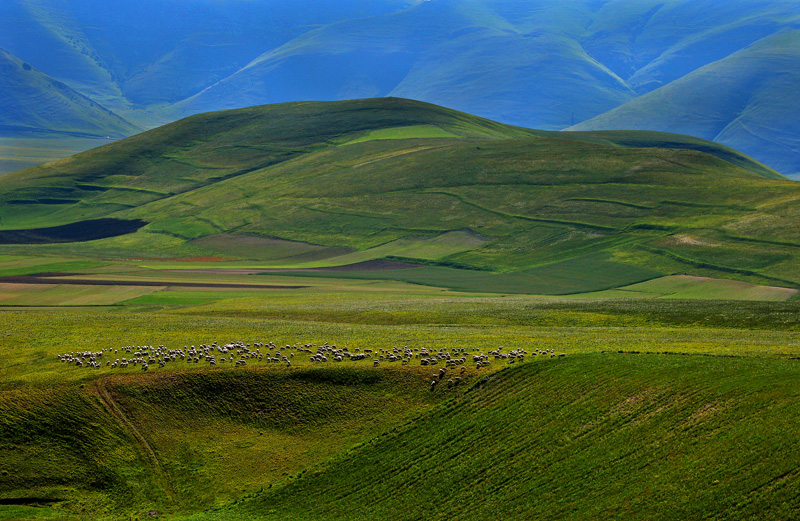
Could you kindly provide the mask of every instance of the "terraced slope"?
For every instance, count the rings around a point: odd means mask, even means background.
[[[385,98],[342,102],[281,104],[195,116],[93,151],[0,178],[0,225],[7,230],[34,230],[108,218],[149,224],[130,234],[84,243],[47,246],[49,252],[107,257],[217,257],[261,260],[259,265],[289,268],[336,266],[376,259],[406,260],[441,268],[448,287],[483,291],[516,287],[524,292],[568,293],[606,289],[674,273],[734,278],[775,286],[800,284],[796,250],[800,242],[794,222],[800,188],[763,165],[727,147],[685,136],[642,132],[551,133],[513,127],[420,102]],[[523,279],[474,283],[476,271],[514,273]],[[3,251],[20,253],[40,251],[34,247],[6,246]]]
[[[314,466],[282,486],[233,505],[189,518],[195,520],[291,519],[296,520],[419,519],[656,519],[788,519],[798,516],[798,432],[792,427],[800,417],[796,398],[797,362],[791,361],[607,353],[528,363],[492,376],[419,418],[328,462]]]

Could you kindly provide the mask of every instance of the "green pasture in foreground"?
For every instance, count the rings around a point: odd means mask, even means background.
[[[168,519],[208,510],[209,519],[274,515],[326,518],[306,501],[329,506],[331,519],[352,516],[336,491],[311,494],[295,504],[285,498],[323,478],[334,490],[350,490],[346,474],[383,480],[369,461],[384,460],[397,476],[423,486],[419,502],[407,496],[405,511],[388,491],[367,486],[363,492],[381,498],[363,514],[381,516],[391,507],[412,518],[423,505],[438,504],[432,515],[442,517],[485,511],[477,505],[465,511],[454,505],[469,503],[448,480],[457,478],[487,490],[507,490],[512,475],[529,494],[515,499],[501,495],[504,515],[526,517],[547,508],[562,513],[563,502],[542,492],[541,482],[559,482],[559,491],[582,487],[581,472],[610,467],[588,483],[609,501],[570,502],[604,517],[614,517],[609,504],[645,496],[657,486],[679,487],[659,501],[687,514],[722,503],[719,494],[736,496],[750,480],[720,478],[753,458],[761,458],[758,480],[781,475],[790,448],[748,438],[755,422],[766,422],[768,429],[781,429],[782,419],[762,402],[793,393],[795,362],[785,359],[800,355],[800,302],[719,301],[477,295],[386,281],[305,278],[315,286],[296,290],[209,290],[190,288],[162,290],[106,307],[0,307],[0,451],[0,518],[113,519],[141,518],[152,509]],[[498,373],[502,360],[478,371],[470,363],[462,386],[428,391],[431,369],[414,364],[372,367],[370,361],[312,366],[302,355],[293,357],[293,368],[253,363],[244,368],[176,363],[168,369],[86,369],[62,364],[56,354],[129,345],[165,345],[172,348],[238,339],[284,344],[329,342],[352,349],[410,347],[482,349],[557,349],[567,357],[526,361],[522,369]],[[703,430],[689,431],[667,461],[637,460],[652,451],[657,440],[682,430],[690,415],[720,404],[742,424],[726,434],[735,448],[744,440],[755,448],[736,459]],[[625,477],[613,462],[617,445],[625,446],[636,464],[659,467],[653,476]],[[680,496],[682,472],[695,476],[686,486],[704,491],[686,505],[669,499]],[[764,493],[776,506],[787,503],[779,488]],[[593,389],[589,397],[572,399],[574,384]],[[487,391],[508,401],[472,401]],[[498,472],[473,475],[493,462]],[[600,430],[575,431],[593,420]],[[206,274],[176,273],[181,281]],[[571,412],[568,418],[557,417],[566,402]],[[91,269],[118,277],[108,266]],[[691,394],[703,374],[703,392]],[[467,415],[473,424],[449,423]],[[426,455],[424,461],[413,461],[413,450]],[[464,438],[464,430],[490,438]],[[463,392],[492,373],[475,391]],[[706,470],[715,488],[704,488]],[[617,435],[606,434],[616,424],[623,429]],[[586,455],[564,460],[562,454]],[[619,351],[651,354],[623,355]]]

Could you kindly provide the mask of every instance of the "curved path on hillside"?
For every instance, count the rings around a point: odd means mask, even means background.
[[[100,378],[96,380],[93,391],[104,407],[137,442],[140,447],[141,452],[145,454],[147,459],[158,480],[169,497],[171,502],[175,502],[175,494],[170,482],[153,448],[127,415],[122,407],[114,398],[112,394],[108,389],[104,378]]]

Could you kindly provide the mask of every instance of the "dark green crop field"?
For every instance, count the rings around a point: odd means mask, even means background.
[[[790,519],[799,515],[796,455],[798,409],[795,362],[622,354],[578,355],[558,362],[537,361],[498,373],[423,415],[330,461],[319,464],[279,488],[254,495],[243,502],[190,518],[199,520],[254,519],[520,519]]]

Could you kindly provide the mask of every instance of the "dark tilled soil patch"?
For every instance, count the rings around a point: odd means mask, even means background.
[[[268,269],[259,270],[263,273],[278,272],[308,272],[329,271],[338,272],[361,271],[382,271],[417,268],[424,265],[419,264],[381,259],[376,259],[350,264],[337,266],[308,268],[282,268]]]
[[[376,259],[347,265],[316,268],[310,268],[314,270],[335,271],[380,271],[416,268],[424,265],[418,264],[401,262],[383,259]]]
[[[381,271],[416,268],[424,265],[418,264],[380,259],[345,265],[328,267],[306,268],[217,268],[175,269],[163,270],[170,272],[197,273],[226,274],[253,275],[253,274],[318,272],[323,271],[343,272],[358,271]]]
[[[109,280],[89,279],[66,279],[61,277],[70,274],[44,273],[36,275],[6,276],[0,278],[0,283],[29,284],[55,284],[78,285],[113,286],[167,287],[217,288],[238,289],[299,289],[307,287],[298,285],[272,285],[225,283],[207,283],[160,281]]]
[[[142,220],[128,220],[105,218],[101,219],[88,220],[55,227],[17,230],[8,230],[0,231],[0,244],[46,244],[72,242],[79,242],[95,240],[133,233],[149,223]]]

